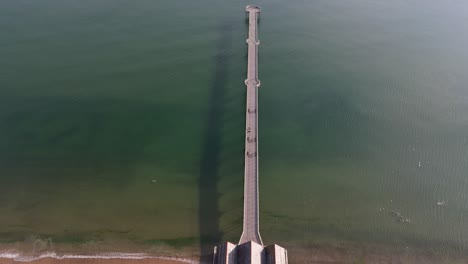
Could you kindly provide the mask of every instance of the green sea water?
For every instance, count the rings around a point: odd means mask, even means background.
[[[322,246],[339,247],[343,245],[366,255],[370,245],[380,248],[401,250],[399,254],[422,253],[444,258],[468,256],[468,5],[465,1],[369,0],[253,1],[129,1],[17,0],[0,2],[0,248],[18,248],[30,252],[65,249],[79,252],[122,251],[158,253],[163,249],[185,256],[196,256],[210,251],[215,243],[225,240],[237,242],[241,234],[245,113],[246,43],[247,31],[245,5],[253,3],[263,7],[259,27],[259,74],[262,85],[259,91],[260,224],[264,243],[279,243],[291,250],[290,259],[298,259],[293,250],[299,248],[307,252]]]

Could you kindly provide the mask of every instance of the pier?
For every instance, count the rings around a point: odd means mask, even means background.
[[[245,84],[247,89],[246,106],[245,160],[244,179],[244,201],[243,224],[243,232],[241,236],[239,244],[241,244],[249,241],[253,241],[261,245],[263,245],[259,230],[259,205],[258,182],[258,136],[258,113],[257,109],[258,101],[258,88],[260,84],[258,77],[258,47],[259,43],[257,29],[257,24],[258,16],[260,12],[260,8],[256,6],[247,6],[246,9],[249,15],[249,34],[247,39],[248,49],[247,77]]]
[[[246,90],[246,115],[244,181],[244,200],[243,223],[243,229],[240,240],[238,245],[229,242],[225,242],[214,248],[213,264],[288,264],[287,250],[275,244],[265,247],[260,236],[259,213],[259,177],[258,160],[259,156],[258,149],[258,87],[260,87],[260,81],[258,78],[258,47],[260,43],[258,39],[258,31],[257,24],[261,9],[257,6],[250,5],[245,8],[249,18],[249,28],[248,37],[246,41],[248,46],[247,71],[247,79],[245,80]]]

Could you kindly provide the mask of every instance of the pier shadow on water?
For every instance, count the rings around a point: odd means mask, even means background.
[[[223,135],[223,119],[225,110],[226,98],[226,92],[228,80],[228,67],[231,41],[233,29],[229,22],[223,22],[219,29],[219,36],[216,47],[214,74],[209,93],[206,118],[205,122],[200,163],[199,182],[198,193],[199,191],[199,214],[198,214],[200,241],[200,262],[204,262],[209,261],[213,252],[214,245],[219,242],[222,237],[219,221],[220,215],[219,202],[220,194],[217,187],[220,178],[219,171],[220,160]]]

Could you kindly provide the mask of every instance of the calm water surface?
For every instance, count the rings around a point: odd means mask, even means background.
[[[221,239],[237,242],[241,232],[245,94],[246,44],[245,1],[108,1],[18,1],[0,2],[0,242],[3,248],[19,247],[28,252],[63,248],[86,252],[103,250],[159,252],[174,249],[185,256],[198,255],[200,243],[208,248]],[[466,1],[372,0],[338,1],[334,0],[288,1],[253,1],[262,6],[260,26],[260,134],[261,228],[264,241],[306,250],[322,245],[333,246],[345,244],[360,249],[372,246],[401,249],[406,253],[424,252],[446,257],[468,255],[468,7]]]

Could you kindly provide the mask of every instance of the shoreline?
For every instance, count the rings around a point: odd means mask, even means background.
[[[357,246],[353,245],[345,244],[332,246],[322,245],[310,245],[305,247],[299,245],[287,247],[290,263],[319,264],[364,263],[369,264],[376,263],[381,264],[388,263],[419,264],[466,264],[468,260],[468,256],[464,254],[447,255],[418,250],[413,248],[400,249],[384,247],[374,246],[367,247],[363,245]],[[184,252],[175,250],[172,256],[168,254],[134,253],[108,252],[91,254],[79,253],[68,253],[61,254],[54,252],[43,252],[35,255],[21,252],[16,250],[7,250],[0,253],[0,264],[83,264],[157,264],[212,263],[210,262],[200,262],[199,256],[190,256],[182,254]]]
[[[87,264],[160,264],[211,263],[208,256],[200,256],[200,245],[196,244],[176,247],[165,244],[153,244],[147,245],[123,241],[110,243],[102,241],[89,244],[72,244],[54,243],[46,239],[35,238],[24,242],[0,244],[0,264]],[[468,260],[468,253],[461,247],[450,247],[448,243],[426,244],[418,247],[409,243],[397,244],[387,244],[331,239],[318,239],[313,243],[306,243],[299,241],[293,241],[279,244],[287,249],[290,263],[318,264],[363,263],[369,264],[373,263],[384,264],[388,263],[417,264],[466,264]]]
[[[66,254],[61,255],[54,252],[46,252],[36,256],[23,254],[16,252],[2,252],[0,255],[0,264],[26,263],[43,264],[53,264],[57,263],[64,264],[86,263],[127,264],[178,264],[187,263],[192,264],[200,262],[193,259],[179,257],[163,256],[156,256],[143,253],[121,253],[113,252],[94,255]]]

